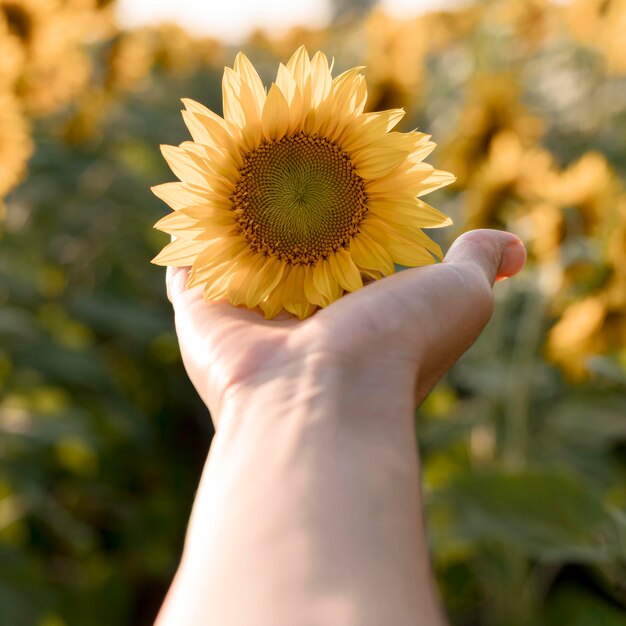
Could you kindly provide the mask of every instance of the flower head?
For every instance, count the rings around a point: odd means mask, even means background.
[[[227,299],[233,304],[260,307],[269,319],[284,309],[302,318],[363,285],[363,276],[376,279],[394,272],[394,263],[410,266],[429,264],[442,255],[439,247],[420,229],[451,224],[450,219],[418,198],[455,180],[453,176],[422,162],[435,146],[427,134],[390,132],[405,114],[400,109],[364,114],[367,90],[360,68],[353,68],[333,79],[327,59],[320,51],[310,58],[302,46],[279,71],[267,93],[252,63],[240,52],[232,69],[226,67],[223,80],[223,119],[195,101],[185,100],[183,115],[194,141],[162,148],[164,156],[181,182],[161,184],[152,190],[175,211],[158,222],[155,227],[176,237],[153,261],[159,265],[191,266],[188,286],[203,285],[205,299]]]

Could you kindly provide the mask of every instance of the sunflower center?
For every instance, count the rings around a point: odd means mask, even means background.
[[[348,155],[335,144],[325,139],[300,132],[283,138],[276,142],[264,141],[246,156],[232,200],[241,231],[255,251],[273,255],[290,264],[310,264],[347,245],[357,231],[366,211],[366,195],[363,181],[356,173]]]

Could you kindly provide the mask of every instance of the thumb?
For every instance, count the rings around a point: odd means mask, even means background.
[[[432,289],[434,296],[432,310],[438,311],[436,318],[431,318],[431,332],[425,334],[422,356],[429,355],[422,363],[421,374],[416,391],[418,403],[441,377],[476,340],[491,317],[493,310],[493,300],[492,287],[495,281],[513,276],[521,270],[526,260],[525,246],[517,236],[503,231],[482,229],[466,232],[455,241],[440,267],[438,286]]]
[[[478,229],[463,234],[454,242],[445,258],[444,263],[465,266],[471,266],[480,271],[491,286],[495,281],[513,276],[521,270],[526,260],[526,253],[524,245],[517,236],[509,232],[486,229]]]

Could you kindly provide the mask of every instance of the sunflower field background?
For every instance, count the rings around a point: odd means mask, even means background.
[[[404,131],[417,127],[438,142],[431,162],[456,174],[458,181],[431,201],[454,218],[455,226],[434,233],[445,247],[460,233],[474,227],[508,228],[524,238],[530,261],[521,276],[496,286],[497,310],[485,333],[418,410],[416,424],[424,466],[424,486],[434,564],[441,593],[453,626],[626,626],[626,188],[626,2],[622,0],[576,0],[560,5],[541,0],[491,0],[405,19],[389,16],[373,2],[336,1],[333,24],[324,30],[296,29],[278,38],[259,31],[242,48],[265,78],[301,44],[335,57],[335,71],[365,64],[369,90],[368,110],[405,107]],[[124,31],[115,20],[115,3],[104,0],[0,0],[0,513],[0,626],[146,625],[152,623],[177,564],[192,498],[212,433],[210,420],[182,370],[160,269],[148,263],[165,241],[151,225],[167,211],[148,188],[171,178],[157,145],[185,140],[179,97],[191,97],[220,112],[222,68],[234,60],[236,50],[214,40],[195,38],[173,24]]]

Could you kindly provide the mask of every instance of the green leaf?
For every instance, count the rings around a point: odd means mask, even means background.
[[[523,472],[513,473],[470,474],[459,478],[444,496],[456,511],[461,535],[477,540],[497,540],[511,544],[534,557],[549,561],[603,562],[623,554],[616,520],[613,513],[598,495],[570,476],[556,473]]]

